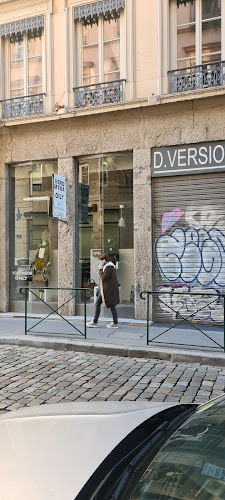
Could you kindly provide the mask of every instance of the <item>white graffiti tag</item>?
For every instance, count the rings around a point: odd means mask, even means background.
[[[170,315],[173,320],[177,319],[188,318],[188,316],[190,321],[194,319],[201,321],[212,321],[218,323],[223,323],[224,313],[223,300],[219,293],[214,289],[204,289],[204,294],[200,295],[191,295],[186,292],[190,291],[190,287],[186,285],[180,285],[179,288],[172,285],[163,285],[158,287],[157,291],[164,292],[158,295],[160,307],[162,311]],[[201,293],[202,289],[198,287],[192,287],[191,292]]]
[[[157,239],[155,247],[156,258],[161,274],[170,282],[174,282],[178,280],[186,284],[194,284],[206,287],[211,285],[219,287],[225,287],[225,235],[221,230],[214,228],[207,230],[203,228],[197,229],[191,227],[185,230],[181,228],[176,228],[169,234],[163,234]]]

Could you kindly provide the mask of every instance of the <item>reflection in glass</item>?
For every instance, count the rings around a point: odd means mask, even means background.
[[[104,80],[105,82],[109,82],[111,81],[113,82],[120,79],[120,72],[116,72],[112,73],[106,74],[104,76]]]
[[[24,55],[24,44],[23,39],[22,41],[13,43],[11,41],[10,46],[10,59],[11,61],[15,61],[23,59]]]
[[[28,95],[41,94],[42,92],[42,86],[35,86],[33,87],[29,87],[28,91]]]
[[[42,58],[40,57],[34,57],[28,59],[28,87],[39,86],[42,84]]]
[[[98,44],[98,26],[97,24],[93,24],[91,27],[90,25],[85,27],[83,25],[83,46],[86,46],[94,44]]]
[[[201,52],[198,56],[198,61],[203,63],[208,62],[212,62],[221,60],[221,0],[202,0],[202,10],[201,14],[202,22],[202,45]],[[180,5],[177,9],[177,68],[183,68],[196,65],[196,13],[195,15],[196,9],[195,1],[192,6],[191,2],[187,2],[186,5]]]
[[[24,95],[24,41],[14,43],[10,43],[10,98],[18,95]]]
[[[210,54],[212,55],[207,55],[202,57],[202,63],[203,65],[220,61],[221,55],[219,54]],[[210,67],[209,68],[210,70]]]
[[[23,89],[19,89],[12,91],[14,90],[11,90],[10,95],[11,98],[15,98],[19,97],[18,98],[22,96],[24,96],[24,89],[22,88]]]
[[[83,43],[83,83],[84,85],[97,83],[107,81],[116,80],[120,78],[120,19],[108,21],[104,21],[102,16],[100,16],[98,25],[96,24],[91,26],[83,27],[82,35]],[[98,73],[101,69],[101,74]]]
[[[32,38],[28,37],[28,57],[41,56],[42,52],[42,42],[41,38],[37,37],[38,38]]]
[[[42,42],[40,38],[32,38],[28,37],[28,93],[29,95],[42,92]]]
[[[131,289],[134,284],[133,255],[133,167],[131,154],[116,154],[114,155],[81,160],[79,162],[79,258],[80,265],[79,274],[79,286],[85,287],[90,285],[94,288],[98,281],[98,253],[107,252],[117,264],[117,274],[121,289],[121,300],[124,305],[129,304],[131,300]],[[120,205],[123,205],[123,217],[126,223],[125,228],[118,225],[120,214]]]
[[[10,188],[11,197],[10,202],[11,209],[10,215],[10,301],[20,301],[24,300],[19,292],[20,287],[36,286],[39,280],[41,286],[58,287],[58,222],[52,219],[51,209],[52,187],[52,174],[57,172],[57,162],[36,164],[31,162],[28,164],[22,164],[11,167]],[[54,300],[54,291],[49,291],[48,298]],[[36,300],[33,296],[32,301]]]
[[[84,47],[83,50],[83,73],[84,79],[88,77],[90,79],[87,83],[96,83],[92,81],[91,80],[92,77],[95,77],[95,81],[99,82],[98,81],[99,68],[98,63],[98,45],[94,45],[96,46]]]
[[[185,61],[183,60],[178,61],[177,65],[177,69],[185,69],[185,74],[188,74],[189,72],[193,72],[193,68],[192,71],[190,67],[192,67],[196,65],[196,60],[195,58],[191,58]]]
[[[104,45],[104,73],[107,73],[117,71],[121,70],[120,69],[120,45],[119,41],[115,41],[111,42],[105,42]]]
[[[32,38],[25,33],[22,41],[13,43],[11,40],[10,47],[10,97],[12,97],[42,92],[42,40],[39,38]],[[27,57],[24,61],[24,45],[27,50]],[[26,73],[28,74],[28,78],[26,78]]]
[[[196,64],[195,51],[195,25],[193,25],[184,27],[178,27],[177,34],[177,49],[178,67],[183,68],[181,67],[186,67],[191,66]]]
[[[213,21],[202,22],[202,55],[204,55],[204,61],[210,62],[217,61],[221,60],[221,19],[217,19]],[[209,56],[206,59],[206,53]]]
[[[99,76],[97,75],[92,77],[87,77],[83,78],[83,84],[86,85],[91,85],[98,84],[99,82]]]
[[[180,68],[192,66],[196,64],[196,46],[196,37],[195,14],[195,1],[193,5],[189,2],[185,5],[180,5],[177,9],[177,67]]]
[[[83,25],[83,84],[85,85],[97,83],[99,82],[99,64],[98,57],[99,59],[98,50],[98,24],[93,24],[95,25],[84,27]]]
[[[148,499],[173,500],[177,499],[184,500],[224,500],[225,496],[225,468],[224,464],[225,448],[225,397],[222,400],[209,403],[204,409],[199,409],[166,443],[153,461],[151,461],[130,498],[130,500],[144,500]]]
[[[103,26],[104,33],[103,40],[104,38],[103,47],[103,51],[104,73],[104,81],[108,81],[116,79],[120,79],[120,20],[118,19],[109,23],[108,21],[104,21]]]
[[[221,16],[221,0],[202,0],[202,19],[210,19]]]
[[[105,21],[104,20],[103,27],[103,40],[106,41],[115,40],[120,38],[120,19],[118,18],[117,20]]]
[[[19,60],[16,62],[11,62],[10,67],[10,75],[11,77],[10,82],[10,86],[12,91],[16,89],[20,89],[22,92],[24,89],[24,62],[23,60]]]
[[[177,24],[178,26],[195,22],[195,11],[196,13],[195,6],[195,0],[194,1],[193,5],[189,2],[187,2],[185,6],[184,4],[178,6],[177,11]]]

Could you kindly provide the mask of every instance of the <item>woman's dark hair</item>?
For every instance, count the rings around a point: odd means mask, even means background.
[[[100,260],[105,260],[107,263],[110,259],[110,258],[108,254],[107,253],[103,253],[99,255],[98,258]]]

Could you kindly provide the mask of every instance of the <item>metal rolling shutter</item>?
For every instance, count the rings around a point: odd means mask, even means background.
[[[219,173],[158,178],[153,178],[153,236],[154,274],[153,278],[154,290],[163,290],[169,293],[159,296],[166,303],[159,305],[158,299],[154,301],[153,308],[154,320],[160,322],[173,323],[181,319],[180,315],[187,317],[191,311],[195,313],[193,320],[203,324],[218,325],[223,321],[223,299],[219,296],[221,292],[225,293],[225,172]],[[187,290],[194,292],[218,293],[218,300],[215,296],[216,303],[209,305],[213,298],[206,295],[198,296],[182,295]],[[173,290],[179,291],[181,295],[172,295]],[[169,309],[168,305],[172,306],[175,312]]]

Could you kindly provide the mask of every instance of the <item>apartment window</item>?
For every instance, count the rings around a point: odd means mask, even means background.
[[[201,55],[201,63],[205,63],[217,61],[221,60],[221,0],[202,0],[201,25],[202,42],[200,51]]]
[[[79,171],[79,183],[87,185],[89,185],[89,164],[87,163],[82,165]]]
[[[125,6],[125,0],[104,0],[74,8],[74,18],[76,22],[77,52],[76,56],[77,72],[77,85],[90,85],[119,80],[121,76],[121,27],[123,15],[123,10]]]
[[[10,77],[9,81],[10,91],[10,98],[21,96],[38,94],[42,92],[42,33],[38,37],[34,37],[30,34],[24,33],[20,38],[20,40],[15,41],[14,37],[10,37]]]
[[[44,15],[26,19],[1,25],[0,30],[1,37],[4,41],[5,79],[5,99],[32,95],[42,93],[43,72],[42,68],[43,64],[43,43]]]
[[[176,34],[176,54],[171,54],[172,67],[176,66],[177,69],[197,65],[211,63],[221,60],[221,0],[189,0],[185,1],[179,0],[171,0],[171,13],[176,8],[177,25]]]
[[[103,16],[99,16],[98,24],[83,26],[82,29],[82,48],[83,70],[82,77],[84,85],[89,84],[97,83],[105,81],[118,80],[120,77],[120,19],[118,18],[110,21],[104,20]]]

